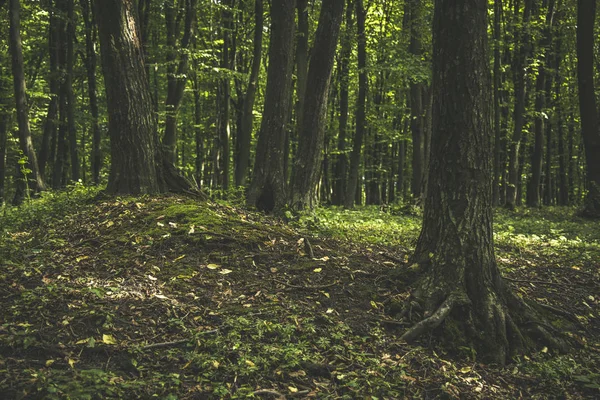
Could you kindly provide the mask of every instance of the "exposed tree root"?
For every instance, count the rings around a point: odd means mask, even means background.
[[[408,342],[412,341],[419,336],[436,328],[444,321],[454,308],[455,306],[460,305],[468,304],[470,303],[469,299],[464,296],[457,294],[452,294],[446,298],[446,299],[434,313],[416,324],[402,335],[401,339]]]
[[[424,317],[402,334],[401,339],[410,342],[429,332],[433,332],[445,322],[444,334],[452,347],[467,346],[474,348],[482,359],[489,362],[504,364],[509,361],[511,357],[534,349],[539,343],[566,353],[571,346],[565,334],[545,321],[538,311],[512,292],[501,280],[495,285],[496,290],[488,291],[483,299],[475,297],[482,294],[474,289],[470,292],[461,284],[456,283],[459,288],[444,297],[440,297],[440,286],[431,284],[431,279],[423,279],[414,294],[407,300],[403,313],[404,320],[409,320],[412,309],[422,307]],[[436,287],[433,292],[427,288]]]

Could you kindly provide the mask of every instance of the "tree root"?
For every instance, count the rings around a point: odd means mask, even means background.
[[[464,295],[454,293],[448,296],[446,299],[432,315],[417,323],[402,335],[401,339],[407,342],[411,342],[419,336],[436,328],[442,323],[454,308],[454,307],[469,304],[470,300]]]

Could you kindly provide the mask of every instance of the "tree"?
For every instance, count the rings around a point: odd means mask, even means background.
[[[27,186],[35,193],[44,190],[45,186],[39,171],[37,159],[32,140],[30,125],[29,120],[26,92],[26,87],[23,62],[22,45],[20,31],[20,4],[19,0],[9,0],[9,18],[10,22],[9,35],[9,40],[12,63],[15,102],[16,106],[18,126],[18,136],[20,149],[27,160],[26,166],[30,173],[29,181]],[[17,191],[12,203],[18,204],[23,201],[25,188],[22,185]]]
[[[111,141],[111,165],[106,192],[126,194],[156,193],[168,190],[181,191],[189,190],[191,186],[175,169],[169,157],[160,148],[148,82],[145,74],[142,43],[139,36],[135,17],[136,13],[134,0],[105,0],[95,2],[109,117],[109,133]]]
[[[291,92],[293,61],[293,43],[295,27],[294,16],[295,0],[283,0],[271,2],[271,27],[269,51],[269,64],[267,72],[267,83],[263,116],[261,127],[258,138],[256,157],[252,180],[246,200],[249,205],[268,212],[281,210],[287,201],[286,194],[286,181],[283,171],[285,133],[291,98]]]
[[[368,83],[368,78],[366,69],[367,65],[366,43],[365,22],[367,9],[366,11],[362,0],[355,0],[355,6],[357,21],[358,53],[359,85],[356,112],[356,127],[350,159],[350,168],[344,203],[344,208],[352,208],[354,204],[356,195],[359,190],[359,178],[360,158],[366,125],[366,106]]]
[[[313,208],[317,205],[316,188],[320,176],[328,100],[329,88],[337,43],[344,7],[345,0],[333,0],[323,3],[311,56],[307,79],[311,83],[305,90],[301,121],[299,132],[299,144],[292,177],[290,205],[295,209]]]
[[[423,273],[413,294],[424,310],[424,319],[413,326],[401,338],[409,341],[446,321],[446,327],[453,327],[455,344],[463,340],[476,349],[478,357],[486,361],[504,363],[529,344],[526,338],[532,334],[522,328],[528,323],[547,341],[559,345],[538,321],[534,309],[515,296],[502,279],[495,260],[492,229],[492,113],[491,78],[488,63],[487,22],[487,2],[467,0],[458,5],[452,0],[435,0],[433,38],[433,131],[430,168],[422,229],[413,258]]]
[[[586,177],[587,193],[583,211],[583,215],[600,219],[600,156],[600,127],[596,105],[596,97],[594,85],[594,25],[596,9],[596,1],[578,0],[577,21],[577,65],[581,127],[584,144],[586,160]]]
[[[250,161],[251,145],[251,140],[253,124],[253,110],[256,94],[260,69],[261,65],[264,17],[263,16],[263,0],[255,0],[255,24],[253,46],[253,53],[252,64],[246,92],[243,98],[241,123],[238,129],[239,134],[237,138],[236,145],[235,182],[236,186],[244,186]]]

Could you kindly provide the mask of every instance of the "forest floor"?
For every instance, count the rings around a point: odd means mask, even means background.
[[[407,260],[419,232],[420,216],[410,210],[364,208],[356,211],[320,209],[289,224],[224,203],[203,203],[186,197],[96,198],[91,190],[79,188],[67,192],[50,194],[0,218],[0,399],[127,399],[146,398],[175,399],[261,398],[270,399],[319,398],[341,399],[454,398],[480,399],[555,398],[600,398],[600,230],[597,223],[575,218],[573,209],[498,211],[495,218],[497,257],[504,276],[521,296],[564,310],[579,320],[577,329],[567,333],[576,345],[568,355],[543,347],[503,367],[478,364],[471,348],[448,351],[436,336],[425,337],[416,345],[409,345],[398,339],[409,325],[394,316],[409,292],[410,270]]]

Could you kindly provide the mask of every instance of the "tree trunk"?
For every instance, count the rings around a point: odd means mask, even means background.
[[[525,0],[525,4],[524,13],[522,21],[523,26],[521,29],[517,43],[518,50],[515,51],[513,67],[515,102],[513,116],[514,120],[513,133],[511,140],[509,153],[508,180],[506,199],[506,207],[511,209],[515,207],[518,203],[517,199],[519,190],[518,189],[520,178],[520,149],[523,136],[523,128],[525,120],[525,114],[527,95],[527,91],[525,75],[525,66],[530,53],[530,43],[529,25],[533,0]]]
[[[293,46],[295,26],[294,18],[295,0],[282,0],[271,3],[271,32],[269,50],[269,61],[267,73],[267,83],[262,123],[258,138],[255,163],[251,185],[248,191],[247,200],[248,205],[267,212],[280,211],[286,203],[286,180],[283,172],[284,148],[286,126],[288,122],[291,95],[293,63]]]
[[[97,62],[95,44],[96,39],[95,34],[95,17],[90,6],[90,0],[80,0],[84,22],[86,42],[86,55],[84,61],[86,67],[88,87],[89,106],[92,117],[92,139],[91,170],[92,180],[95,185],[100,184],[100,170],[102,165],[101,134],[98,120],[99,116],[97,94],[96,69]]]
[[[7,140],[11,113],[9,88],[6,84],[8,80],[8,75],[5,71],[4,65],[5,65],[3,54],[0,54],[0,208],[5,204],[5,189],[6,167],[6,160]]]
[[[178,22],[182,17],[176,10],[176,5],[177,1],[172,0],[165,3],[165,15],[167,35],[168,51],[167,60],[168,64],[167,81],[166,113],[165,132],[162,143],[165,148],[165,151],[173,164],[176,165],[177,159],[177,117],[188,79],[189,49],[191,41],[193,26],[196,16],[196,6],[197,0],[185,0],[185,18],[183,35],[181,40],[177,40],[179,33]]]
[[[498,206],[500,198],[499,194],[500,184],[500,178],[502,173],[501,154],[501,120],[500,97],[501,84],[502,80],[501,73],[501,57],[500,53],[501,37],[501,26],[502,0],[494,0],[494,11],[493,34],[494,39],[493,74],[494,127],[494,166],[493,185],[492,202],[494,206]]]
[[[26,167],[31,171],[28,175],[28,181],[26,186],[34,193],[44,190],[45,186],[39,170],[36,154],[34,150],[29,122],[28,109],[26,94],[26,86],[24,74],[22,46],[20,31],[20,4],[19,0],[9,0],[9,44],[12,62],[12,66],[14,89],[18,126],[18,136],[20,149],[27,158]],[[13,203],[19,204],[23,199],[19,192],[14,198]]]
[[[337,149],[338,154],[335,157],[333,194],[331,202],[335,205],[343,205],[347,182],[348,158],[346,151],[346,142],[348,122],[349,98],[349,71],[350,59],[352,50],[351,46],[352,42],[353,18],[353,0],[348,0],[346,5],[345,30],[341,40],[342,44],[341,53],[338,64],[338,74],[340,99],[339,110],[339,127]]]
[[[587,217],[594,218],[600,218],[600,156],[600,134],[594,82],[594,27],[596,7],[596,2],[588,0],[578,0],[577,23],[577,67],[581,123],[581,127],[585,150],[586,164],[586,179],[587,193],[582,214]]]
[[[360,158],[362,151],[362,146],[366,125],[366,107],[367,87],[368,83],[367,79],[366,62],[367,58],[366,49],[366,37],[365,28],[366,10],[363,4],[363,0],[355,0],[355,10],[357,18],[358,58],[359,84],[356,111],[356,128],[350,160],[350,170],[348,179],[347,190],[344,202],[344,208],[352,208],[358,194],[359,173],[360,165]]]
[[[297,78],[296,89],[297,98],[296,109],[296,130],[299,132],[302,121],[303,113],[303,108],[305,101],[305,94],[307,86],[309,54],[309,28],[308,5],[308,0],[297,0],[296,5],[297,11],[298,25],[296,49],[296,74]]]
[[[264,20],[263,0],[255,0],[255,24],[253,46],[253,56],[247,89],[243,99],[241,125],[238,130],[239,135],[236,141],[235,186],[245,186],[250,160],[250,156],[251,140],[253,128],[253,112],[261,64]]]
[[[148,81],[145,74],[142,43],[138,34],[135,17],[136,13],[134,0],[104,0],[95,2],[109,117],[109,132],[111,140],[111,165],[107,189],[107,193],[129,194],[156,193],[168,190],[184,191],[192,189],[191,184],[180,175],[167,156],[160,148]]]
[[[71,167],[71,179],[76,183],[80,178],[80,171],[76,130],[75,119],[75,98],[73,86],[74,52],[75,31],[74,10],[74,0],[67,0],[67,35],[66,39],[67,43],[66,71],[65,82],[67,94],[67,122],[69,145],[69,151]]]
[[[499,273],[494,254],[492,226],[492,176],[493,172],[492,141],[492,84],[488,66],[487,43],[487,2],[467,0],[457,7],[453,0],[435,0],[433,47],[433,125],[432,154],[422,230],[413,259],[424,273],[414,293],[415,298],[424,306],[424,319],[408,330],[401,338],[408,341],[442,325],[455,333],[448,341],[455,347],[462,346],[473,347],[482,361],[503,364],[530,343],[524,337],[529,334],[523,328],[530,323],[548,341],[558,344],[538,321],[534,311],[510,290]]]
[[[308,81],[312,83],[307,87],[304,95],[305,99],[299,132],[299,144],[294,166],[291,189],[290,205],[294,210],[301,210],[306,208],[313,209],[317,204],[316,200],[317,196],[316,187],[318,183],[323,157],[324,138],[328,103],[329,88],[337,43],[344,7],[345,0],[330,0],[322,5],[308,72]]]

